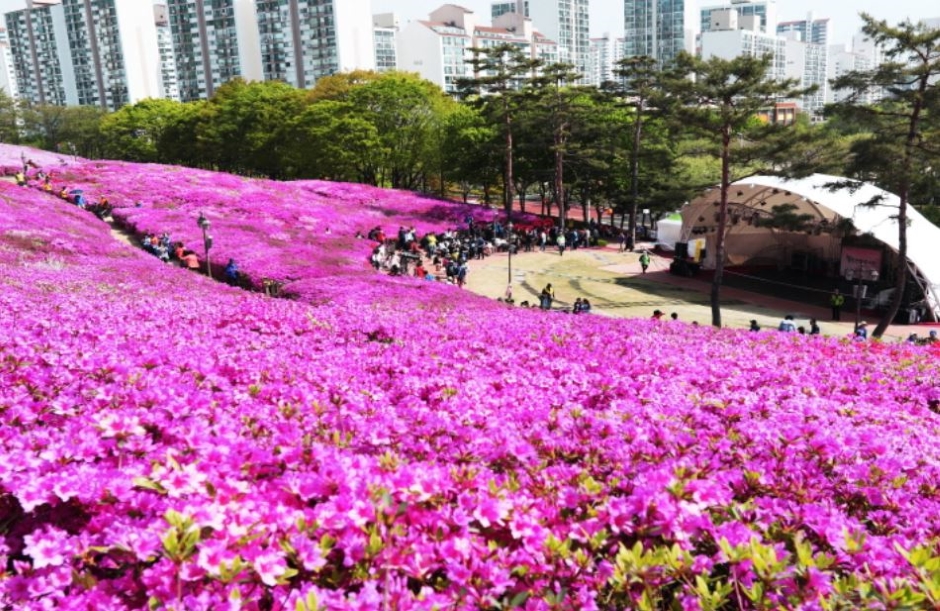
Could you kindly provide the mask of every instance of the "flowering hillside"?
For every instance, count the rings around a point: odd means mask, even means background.
[[[275,300],[218,284],[113,241],[100,220],[36,189],[0,184],[0,532],[0,607],[21,609],[350,609],[873,608],[938,604],[940,512],[940,369],[936,356],[919,347],[701,328],[649,320],[627,321],[508,308],[443,285],[374,274],[364,262],[370,244],[348,236],[377,224],[447,227],[463,214],[410,196],[350,185],[267,183],[190,170],[110,163],[71,168],[67,180],[95,197],[99,182],[127,224],[139,231],[168,231],[195,247],[202,241],[193,218],[202,210],[212,219],[218,257],[236,256],[252,274],[290,279],[297,300]]]

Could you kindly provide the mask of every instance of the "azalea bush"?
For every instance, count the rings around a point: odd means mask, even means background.
[[[21,609],[307,609],[914,608],[940,605],[940,415],[939,362],[932,348],[772,333],[755,334],[647,320],[619,320],[511,308],[441,284],[375,274],[363,262],[371,244],[351,236],[376,224],[445,228],[459,222],[465,211],[397,192],[323,183],[276,184],[176,168],[98,162],[69,168],[68,185],[109,195],[127,226],[200,244],[198,210],[211,218],[219,258],[238,257],[256,280],[268,275],[292,282],[295,300],[279,300],[225,286],[116,242],[97,218],[38,190],[0,184],[0,535],[0,606]]]

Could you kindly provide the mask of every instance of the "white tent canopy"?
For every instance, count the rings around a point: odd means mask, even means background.
[[[899,203],[898,196],[866,183],[857,183],[851,188],[845,187],[834,189],[830,185],[846,183],[846,178],[817,174],[806,178],[790,180],[771,176],[755,176],[733,183],[729,192],[727,251],[727,263],[736,264],[787,261],[789,255],[797,252],[810,253],[830,261],[840,259],[841,237],[838,228],[843,219],[848,219],[859,233],[869,234],[896,253],[899,239],[896,216]],[[908,206],[908,260],[919,272],[925,284],[925,298],[935,317],[940,318],[940,258],[937,254],[937,246],[940,242],[940,229]],[[706,191],[682,209],[682,237],[684,241],[699,238],[706,238],[705,267],[714,267],[714,259],[719,191],[715,188]],[[804,223],[805,230],[794,232],[760,226],[759,219],[769,219],[774,216],[773,207],[791,203],[794,215],[806,215],[814,220]],[[875,201],[879,202],[874,206],[864,205]]]
[[[676,241],[680,241],[682,230],[682,221],[678,219],[666,218],[657,222],[656,244],[668,250],[674,250]]]

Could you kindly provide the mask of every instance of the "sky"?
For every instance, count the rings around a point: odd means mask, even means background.
[[[861,28],[861,21],[858,17],[858,12],[867,12],[894,25],[908,17],[915,20],[940,16],[940,2],[920,0],[837,0],[828,2],[817,0],[777,0],[778,20],[785,21],[804,19],[809,11],[813,11],[816,18],[830,18],[831,43],[850,45],[853,34]],[[623,32],[623,0],[590,0],[591,12],[591,36],[600,36],[605,33],[620,37]],[[403,23],[413,19],[426,19],[429,12],[448,2],[444,0],[372,0],[373,13],[396,12]],[[463,6],[483,16],[485,23],[489,22],[491,0],[454,0],[450,2]],[[725,0],[700,0],[699,6],[723,5]],[[538,2],[543,0],[530,0],[530,2]]]

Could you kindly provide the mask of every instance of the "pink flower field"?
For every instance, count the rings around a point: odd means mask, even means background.
[[[167,231],[201,253],[200,211],[211,219],[218,264],[234,256],[257,287],[263,278],[281,279],[293,299],[273,299],[211,281],[116,241],[96,217],[39,190],[0,184],[0,607],[14,609],[334,610],[345,609],[767,609],[934,608],[940,604],[940,358],[931,348],[771,333],[753,334],[645,320],[628,321],[509,308],[450,286],[377,274],[366,264],[371,243],[351,237],[376,225],[442,230],[460,223],[468,209],[400,192],[329,183],[272,183],[189,169],[106,162],[80,162],[53,173],[53,182],[112,200],[115,218],[135,233]]]

